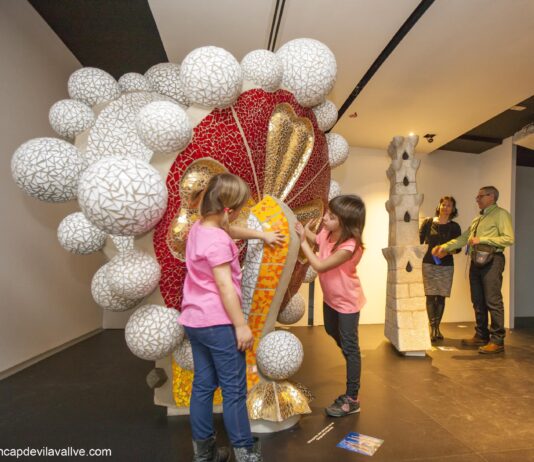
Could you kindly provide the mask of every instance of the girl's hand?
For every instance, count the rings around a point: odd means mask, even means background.
[[[302,224],[298,221],[296,221],[295,225],[295,229],[302,243],[305,239],[305,229]]]
[[[246,349],[251,349],[253,345],[254,339],[253,335],[247,323],[242,325],[235,327],[236,336],[237,342],[237,346],[238,350],[243,351],[248,350]]]
[[[279,232],[277,231],[273,231],[275,232],[265,232],[263,237],[264,243],[270,247],[272,247],[275,245],[282,245],[285,240],[285,237]]]
[[[439,257],[437,258],[442,258],[446,256],[447,254],[447,253],[443,248],[442,246],[436,246],[431,250],[432,255]]]

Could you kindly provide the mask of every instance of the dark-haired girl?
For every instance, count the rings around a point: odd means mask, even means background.
[[[304,227],[297,223],[297,231],[301,237],[301,247],[312,267],[318,273],[324,300],[323,308],[324,316],[324,323],[327,334],[331,336],[341,350],[345,359],[347,380],[345,393],[341,395],[326,409],[326,413],[333,417],[340,417],[359,412],[360,406],[358,396],[360,385],[361,359],[358,335],[358,328],[360,311],[366,301],[356,269],[363,253],[362,235],[365,222],[365,206],[360,197],[353,195],[342,195],[331,200],[327,211],[323,218],[323,228],[317,235],[310,230],[311,222]],[[307,240],[319,246],[319,255],[315,254]]]
[[[450,296],[454,270],[454,261],[452,255],[447,255],[441,259],[432,256],[431,252],[433,248],[459,236],[461,232],[460,226],[453,219],[459,214],[456,205],[456,200],[451,196],[445,196],[441,198],[434,217],[430,217],[424,220],[420,228],[420,244],[428,244],[428,248],[423,260],[423,265],[422,269],[427,311],[429,320],[431,341],[435,342],[444,338],[440,330],[440,324],[444,313],[445,303],[445,298]]]

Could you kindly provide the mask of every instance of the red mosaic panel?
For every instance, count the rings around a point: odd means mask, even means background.
[[[285,102],[291,105],[297,115],[309,118],[313,125],[315,134],[314,148],[308,163],[285,202],[291,207],[297,207],[320,196],[326,204],[330,180],[327,147],[324,134],[318,129],[315,117],[311,109],[303,108],[298,104],[292,94],[284,90],[268,93],[260,89],[253,89],[242,94],[233,107],[251,152],[252,165],[242,136],[233,114],[232,108],[213,110],[194,130],[192,140],[184,152],[179,155],[170,169],[167,179],[169,198],[167,210],[161,221],[155,229],[153,241],[156,255],[162,270],[160,285],[162,295],[167,306],[180,309],[185,271],[185,264],[172,255],[167,245],[166,236],[170,224],[180,208],[179,184],[182,174],[193,161],[201,158],[210,157],[222,163],[231,172],[241,177],[248,183],[255,200],[259,200],[256,193],[255,172],[261,192],[264,180],[266,140],[270,117],[277,104]],[[294,294],[300,285],[305,273],[299,270],[292,279],[290,290]]]

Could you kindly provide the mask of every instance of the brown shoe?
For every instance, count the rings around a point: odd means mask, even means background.
[[[504,352],[504,345],[494,344],[496,343],[490,342],[487,345],[479,347],[479,353],[482,354],[495,354]]]
[[[475,335],[471,338],[462,340],[461,343],[463,346],[474,347],[487,345],[489,343],[489,339],[485,339],[476,335]]]

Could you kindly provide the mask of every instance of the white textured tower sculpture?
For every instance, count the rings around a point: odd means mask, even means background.
[[[386,173],[391,183],[389,200],[385,203],[389,216],[389,230],[388,247],[382,250],[388,264],[385,328],[385,335],[399,352],[409,355],[424,355],[426,350],[431,347],[427,323],[425,299],[422,277],[422,259],[427,247],[419,244],[418,226],[419,208],[423,200],[423,195],[417,193],[416,174],[420,161],[413,156],[418,140],[418,136],[394,137],[388,148],[388,153],[392,160],[391,164]]]

